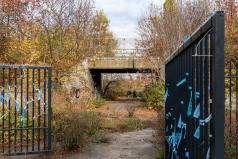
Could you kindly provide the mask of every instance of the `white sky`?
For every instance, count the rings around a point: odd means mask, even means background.
[[[138,18],[145,13],[148,8],[149,4],[152,2],[159,5],[161,7],[164,2],[164,0],[95,0],[97,9],[103,9],[105,13],[108,17],[110,21],[110,29],[114,34],[117,38],[126,38],[126,39],[130,38],[134,38],[137,36],[136,31]]]

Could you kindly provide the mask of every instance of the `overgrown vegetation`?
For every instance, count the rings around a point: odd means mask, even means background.
[[[102,119],[99,113],[94,112],[90,111],[81,111],[73,109],[64,109],[62,110],[58,110],[54,112],[53,123],[53,135],[56,142],[60,143],[63,149],[67,150],[71,150],[77,148],[84,145],[86,141],[91,140],[94,142],[100,142],[104,140],[104,138],[102,130]]]
[[[103,12],[96,9],[93,0],[27,0],[21,1],[5,0],[1,0],[0,9],[0,40],[1,38],[0,47],[1,52],[0,57],[0,63],[51,65],[54,69],[53,76],[55,81],[59,81],[61,77],[60,74],[62,71],[66,71],[88,57],[100,56],[113,54],[112,50],[116,47],[116,42],[111,31],[109,29],[109,20]]]
[[[158,111],[158,119],[157,119],[159,124],[157,124],[156,130],[153,136],[154,138],[154,144],[157,150],[157,154],[156,159],[164,159],[165,157],[165,147],[164,143],[166,142],[165,136],[165,132],[164,129],[165,125],[164,120],[165,122],[164,114],[164,110],[166,109],[160,109],[162,110]]]
[[[110,132],[125,132],[137,130],[141,130],[141,129],[145,128],[145,124],[142,121],[135,117],[129,117],[127,118],[106,118],[104,121],[103,127],[104,129],[109,131]]]
[[[121,85],[120,80],[114,80],[112,81],[105,81],[105,85],[106,85],[104,89],[103,94],[104,98],[106,98],[108,100],[116,100],[120,97],[125,95],[126,94]]]
[[[106,100],[105,99],[101,97],[97,97],[93,102],[93,103],[95,106],[95,108],[99,108],[103,106],[104,104],[105,106]]]
[[[158,81],[155,83],[151,84],[147,86],[146,86],[143,97],[144,97],[145,103],[147,108],[152,109],[152,108],[155,109],[159,110],[163,108],[164,104],[164,98],[163,100],[164,94],[164,85],[162,81]]]

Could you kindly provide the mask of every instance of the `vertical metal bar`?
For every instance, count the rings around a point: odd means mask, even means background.
[[[8,71],[8,152],[10,155],[11,151],[11,112],[10,114],[11,110],[11,106],[10,108],[11,104],[11,68],[9,68]]]
[[[205,93],[204,91],[205,89],[205,84],[204,84],[206,76],[205,78],[205,57],[206,59],[205,54],[206,55],[204,48],[205,50],[205,41],[206,37],[207,36],[203,37],[203,39],[201,43],[201,55],[205,55],[204,56],[201,56],[200,62],[201,60],[200,67],[200,100],[199,104],[200,102],[200,107],[201,109],[200,114],[203,119],[205,119],[204,113],[206,108],[204,102],[205,104],[205,95],[204,97]],[[207,127],[203,126],[205,127],[201,127],[201,143],[204,143],[202,144],[201,145],[201,158],[205,158],[206,156],[205,141],[206,143],[205,132],[205,128]]]
[[[44,127],[44,131],[43,129],[44,135],[44,151],[46,148],[46,105],[47,107],[46,102],[46,69],[44,69],[44,100],[43,98],[44,105],[43,103],[44,108],[42,109],[44,109],[44,113],[43,118],[44,116],[44,122],[43,120],[44,124],[43,122]]]
[[[168,106],[167,101],[165,101],[165,115],[164,113],[165,119],[165,128],[166,136],[168,136],[170,132],[169,125],[169,120],[167,118],[168,108],[169,104]],[[166,66],[165,69],[165,86],[166,86],[168,90],[170,90],[169,87],[169,82],[168,84],[169,78],[169,70],[168,72],[169,67]],[[166,158],[168,158],[170,154],[169,153],[169,147],[170,149],[169,144],[169,143],[165,141],[165,154]],[[166,130],[167,128],[167,132]]]
[[[27,67],[26,78],[26,111],[25,109],[27,118],[26,123],[26,149],[27,153],[29,149],[28,143],[29,145],[29,140],[28,142],[29,138],[29,103],[28,105],[29,97],[29,70]]]
[[[212,77],[213,72],[212,65],[213,60],[212,56],[213,55],[213,51],[212,32],[209,37],[209,55],[211,55],[209,58],[208,64],[209,64],[208,70],[209,76],[208,80],[209,84],[208,97],[209,102],[208,100],[209,106],[208,104],[209,110],[209,114],[212,114],[213,107],[212,98],[212,92],[213,88]],[[213,139],[212,136],[213,132],[212,128],[213,129],[212,123],[211,122],[207,125],[209,125],[208,136],[209,134],[209,146],[211,149]],[[213,158],[211,157],[213,153],[212,150],[209,158]]]
[[[5,68],[2,68],[2,74],[3,72],[2,79],[2,99],[3,97],[2,101],[3,105],[2,106],[2,150],[3,154],[5,152],[5,148],[4,144],[5,144],[4,142],[5,138],[4,140],[5,132],[5,125],[4,118],[5,112],[4,114],[5,108],[4,110],[5,104],[5,90],[4,92],[5,88]]]
[[[35,77],[35,70],[33,67],[32,72],[32,101],[33,99],[32,106],[32,150],[34,153],[35,142],[34,144],[35,136],[35,107],[34,109],[35,105],[35,83],[34,85]]]
[[[189,77],[189,87],[193,87],[193,72],[194,66],[193,68],[194,62],[194,58],[192,57],[194,49],[194,45],[190,45],[192,46],[190,47],[188,56],[189,56],[188,62],[189,62],[188,68],[191,75]],[[194,157],[193,150],[193,136],[191,135],[187,135],[189,136],[187,140],[189,140],[188,151],[189,149],[189,154],[191,154],[190,157],[192,158]],[[193,121],[187,117],[187,123],[186,121],[188,128],[186,134],[190,134],[188,133],[193,132],[193,126],[194,128]],[[188,95],[187,100],[188,101],[186,105],[187,107],[189,102],[188,100],[190,100],[190,91],[192,90],[189,90],[187,95],[187,97]],[[185,112],[185,117],[186,115],[186,110]]]
[[[232,146],[231,140],[232,138],[232,63],[230,60],[229,67],[229,135],[228,140],[229,138],[229,145],[231,149]]]
[[[40,115],[41,111],[40,113],[41,110],[40,105],[40,100],[41,102],[39,95],[41,94],[39,92],[41,92],[40,83],[40,69],[38,69],[38,97],[37,96],[38,104],[38,125],[37,123],[38,136],[37,140],[38,146],[38,151],[40,151],[40,129],[41,125],[40,127],[41,121],[40,123],[41,118]]]
[[[213,132],[212,145],[212,159],[224,159],[224,13],[222,12],[218,12],[213,16],[212,21],[212,23],[214,27],[212,32],[213,36],[212,42],[213,44],[213,58],[212,65],[213,69],[212,76],[212,93],[213,97],[212,99],[213,105],[212,116],[213,114],[212,125]]]
[[[209,67],[209,41],[208,37],[209,39],[209,34],[208,34],[205,39],[205,54],[207,54],[208,56],[204,58],[204,77],[205,75],[204,80],[204,100],[203,98],[204,102],[203,104],[204,106],[204,115],[206,118],[209,114],[208,112],[209,106],[209,99],[208,94],[209,81],[208,83],[209,79],[209,72],[208,74]],[[208,134],[209,130],[208,132],[209,129],[207,124],[204,129],[205,129],[204,132],[205,143],[204,145],[205,151],[208,150],[209,140],[209,136],[208,138],[209,132]]]
[[[203,75],[204,71],[203,73],[203,62],[204,56],[201,56],[197,59],[199,60],[198,71],[198,92],[200,95],[200,99],[199,97],[197,103],[196,108],[200,103],[200,116],[203,118],[204,105],[203,100],[204,100],[203,95],[204,95],[203,92],[203,77],[204,79]],[[204,158],[205,154],[204,153],[204,145],[202,144],[199,146],[198,147],[199,151],[198,158]],[[204,127],[200,127],[201,131],[200,130],[200,135],[201,135],[199,143],[205,142],[204,141]],[[204,41],[204,37],[202,37],[203,39],[201,41],[199,49],[200,54],[198,55],[204,55],[203,52]],[[198,121],[198,126],[200,126],[199,119]]]
[[[51,87],[52,80],[51,82],[52,74],[52,68],[49,68],[48,71],[48,149],[50,152],[52,148],[51,143],[51,118],[52,114],[51,99],[51,94],[52,96],[51,91],[51,89],[52,85]]]
[[[21,99],[20,110],[20,115],[21,113],[20,118],[21,118],[20,121],[20,126],[21,124],[20,129],[20,152],[24,151],[23,150],[23,139],[22,141],[23,137],[23,132],[22,128],[23,130],[22,121],[21,121],[23,118],[23,68],[20,68],[20,94],[21,98],[20,101]]]
[[[191,78],[192,82],[192,105],[195,105],[195,95],[194,91],[195,93],[196,81],[196,72],[197,62],[196,58],[192,58],[192,80]],[[196,158],[196,142],[194,138],[193,139],[193,135],[191,135],[192,137],[192,146],[191,144],[192,152],[191,157],[194,158]],[[193,132],[197,131],[196,130],[196,120],[194,119],[189,120],[192,122],[190,122],[191,126],[191,130],[190,133]],[[192,49],[192,53],[191,56],[196,54],[196,45],[194,45]]]
[[[202,56],[197,56],[197,57],[195,56],[197,62],[196,63],[196,75],[195,79],[196,83],[194,95],[195,94],[194,100],[195,98],[195,102],[194,109],[199,103],[200,101],[201,100],[196,97],[197,96],[197,92],[201,93],[200,88],[200,81],[201,77],[200,74],[201,70],[200,72],[201,60]],[[200,128],[200,139],[198,139],[195,145],[196,149],[196,158],[199,159],[197,158],[202,158],[201,149],[202,148],[197,145],[200,143],[201,143],[202,133],[201,129],[203,128]],[[200,55],[201,55],[201,43],[200,43],[197,49],[198,50],[197,54]],[[194,119],[196,120],[196,128],[198,128],[200,123],[198,119]]]
[[[15,148],[14,149],[16,153],[16,141],[17,137],[16,139],[17,135],[17,129],[16,131],[17,123],[17,112],[16,114],[17,110],[17,104],[16,106],[17,102],[17,70],[15,67],[14,72],[14,101],[15,99],[14,104],[15,102],[14,111],[14,130],[15,128],[14,133],[14,146]]]
[[[236,135],[235,133],[236,137],[235,135],[236,139],[235,137],[236,141],[236,145],[235,143],[236,147],[236,152],[235,156],[236,154],[236,159],[238,158],[238,63],[236,60],[235,64],[236,68],[235,71],[236,69],[236,75],[235,79],[236,85]]]

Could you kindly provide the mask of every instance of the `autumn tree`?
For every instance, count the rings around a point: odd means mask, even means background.
[[[29,36],[25,31],[29,29],[26,27],[29,21],[27,14],[28,6],[34,6],[37,2],[33,0],[20,1],[8,0],[1,0],[0,3],[0,15],[1,35],[1,39],[3,39],[1,46],[2,48],[1,58],[1,62],[10,63],[20,63],[27,54],[25,53],[20,55],[15,52],[16,50],[20,51],[19,47],[22,39]]]
[[[109,21],[103,12],[95,9],[93,0],[23,0],[0,0],[0,31],[1,63],[8,63],[49,65],[54,67],[54,76],[57,81],[60,72],[67,70],[83,60],[91,57],[108,53],[112,53],[112,49],[116,44],[113,34],[109,30]]]
[[[226,60],[237,60],[238,58],[238,52],[237,54],[238,48],[238,15],[237,17],[238,11],[238,5],[236,1],[234,0],[220,0],[216,1],[218,9],[223,10],[225,13],[225,50]]]
[[[113,55],[113,52],[112,52],[116,47],[116,41],[113,37],[112,31],[111,33],[109,30],[109,20],[104,13],[103,10],[99,10],[101,11],[97,12],[96,16],[94,17],[92,27],[93,27],[92,32],[92,36],[93,40],[97,47],[94,47],[95,51],[93,52],[97,52],[99,56],[112,55]]]

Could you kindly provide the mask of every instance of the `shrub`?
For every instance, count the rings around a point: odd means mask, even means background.
[[[94,104],[96,108],[100,108],[101,107],[105,104],[106,100],[104,98],[100,97],[99,97],[95,99],[93,103]]]
[[[85,112],[80,112],[79,115],[81,122],[81,129],[83,129],[83,133],[84,132],[86,136],[90,137],[94,137],[98,135],[97,133],[99,133],[101,129],[102,125],[102,118],[100,114],[96,112],[89,111],[89,112],[87,111],[83,111]]]
[[[144,129],[145,127],[144,123],[142,121],[135,117],[131,117],[127,118],[123,118],[121,119],[117,118],[113,118],[107,119],[104,121],[103,127],[111,132],[127,132],[131,131]]]
[[[157,83],[148,85],[149,86],[146,86],[143,97],[144,97],[145,103],[147,108],[151,108],[159,110],[163,108],[164,102],[163,98],[164,96],[164,83],[163,85],[162,81],[158,81]]]
[[[83,146],[85,139],[89,138],[98,140],[98,137],[101,132],[100,133],[101,125],[101,118],[100,114],[93,112],[81,112],[77,110],[67,109],[62,109],[55,112],[54,111],[53,122],[53,135],[55,140],[61,145],[63,149],[68,150],[70,150]]]
[[[140,130],[144,128],[145,127],[142,121],[134,117],[131,117],[126,119],[126,124],[125,125],[128,131],[136,130]]]
[[[165,133],[164,129],[165,125],[164,120],[165,122],[164,113],[164,109],[160,109],[162,110],[158,111],[157,127],[156,127],[154,135],[153,133],[154,140],[153,140],[156,150],[157,150],[157,154],[156,159],[164,159],[165,157],[165,148],[164,144],[166,141],[165,137]]]

